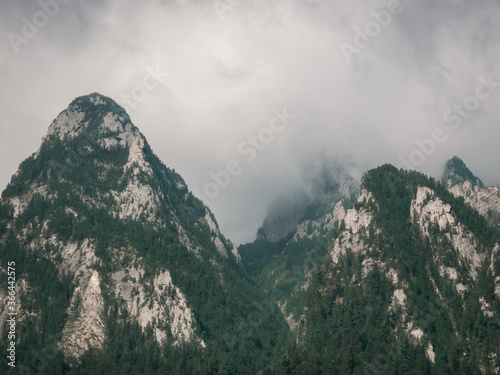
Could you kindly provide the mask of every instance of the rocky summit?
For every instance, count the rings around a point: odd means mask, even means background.
[[[500,229],[500,188],[497,186],[484,186],[481,180],[472,173],[461,159],[455,156],[447,162],[442,179],[442,183],[457,197],[462,197],[466,203],[475,209],[482,215],[486,217],[490,223]]]
[[[111,99],[96,93],[75,99],[51,124],[37,151],[22,162],[0,199],[0,279],[15,281],[0,284],[0,345],[15,354],[16,368],[0,360],[0,373],[47,374],[476,374],[500,374],[500,189],[485,186],[457,156],[447,161],[441,183],[421,173],[384,165],[366,172],[360,180],[353,177],[341,163],[326,164],[310,190],[279,198],[271,207],[253,242],[237,247],[221,233],[213,212],[191,193],[182,177],[160,161],[125,110]]]

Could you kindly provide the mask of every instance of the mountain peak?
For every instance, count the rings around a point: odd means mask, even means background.
[[[104,148],[109,149],[116,146],[124,146],[131,145],[135,138],[142,136],[136,127],[132,124],[129,116],[123,107],[119,106],[114,100],[98,93],[91,93],[93,94],[79,97],[72,101],[68,108],[61,112],[49,127],[48,131],[43,140],[44,142],[50,139],[58,139],[62,141],[68,141],[84,136],[90,137]]]
[[[123,107],[122,107],[115,101],[111,98],[96,92],[86,95],[75,98],[70,104],[69,107],[77,107],[84,110],[94,108],[92,107],[106,108],[117,114],[124,116],[128,118],[128,115]]]
[[[443,174],[441,182],[448,188],[450,188],[458,184],[468,181],[474,186],[484,187],[484,183],[469,170],[463,160],[456,156],[455,156],[447,161]]]

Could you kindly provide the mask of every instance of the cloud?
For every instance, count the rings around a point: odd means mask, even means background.
[[[242,170],[218,196],[209,202],[225,234],[238,243],[252,240],[270,204],[277,196],[286,195],[303,185],[304,168],[316,162],[322,154],[333,154],[362,171],[388,162],[398,165],[400,156],[408,157],[417,147],[415,141],[429,138],[436,127],[444,128],[448,138],[417,168],[438,178],[446,159],[457,154],[488,184],[500,180],[498,140],[499,136],[500,88],[465,120],[461,129],[453,130],[443,120],[443,114],[455,103],[460,103],[474,92],[479,76],[500,78],[500,6],[497,1],[400,1],[400,9],[370,42],[347,62],[340,48],[341,43],[353,44],[357,30],[364,30],[374,19],[373,13],[388,10],[388,1],[277,1],[224,2],[230,5],[222,20],[211,1],[155,1],[117,0],[81,2],[74,0],[59,6],[58,11],[16,55],[7,37],[8,32],[22,33],[23,17],[29,20],[41,9],[37,2],[3,2],[0,14],[0,80],[1,152],[0,185],[5,186],[21,161],[36,150],[50,123],[75,97],[97,91],[120,101],[140,83],[148,67],[159,67],[170,75],[129,112],[134,123],[144,133],[155,152],[166,164],[181,173],[190,187],[200,190],[212,179],[208,173],[222,171],[230,160],[238,161]],[[275,110],[284,108],[296,116],[284,131],[278,132],[250,163],[238,150],[239,145],[270,125]]]

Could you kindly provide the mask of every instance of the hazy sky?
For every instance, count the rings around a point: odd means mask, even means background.
[[[414,168],[439,178],[446,159],[458,154],[487,185],[500,181],[500,146],[500,1],[457,0],[343,1],[297,0],[293,1],[97,0],[43,0],[39,1],[2,1],[0,7],[0,137],[1,146],[0,185],[3,190],[21,161],[36,150],[51,121],[76,97],[97,91],[125,104],[124,96],[132,97],[127,109],[135,125],[143,132],[157,155],[184,177],[190,188],[201,192],[212,180],[211,174],[228,168],[237,173],[215,198],[205,200],[215,213],[224,234],[236,242],[252,241],[272,200],[305,184],[312,171],[319,170],[321,162],[330,158],[345,160],[360,172],[387,162],[400,166],[400,156],[411,161]]]

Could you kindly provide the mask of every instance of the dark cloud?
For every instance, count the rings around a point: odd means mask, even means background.
[[[353,44],[357,28],[363,31],[374,18],[373,13],[388,10],[388,1],[243,1],[218,13],[213,4],[237,2],[132,0],[85,1],[73,0],[60,7],[46,24],[15,53],[7,36],[10,31],[22,36],[24,17],[29,20],[42,10],[38,2],[3,2],[0,6],[0,78],[1,154],[0,185],[5,186],[21,161],[35,150],[53,118],[77,96],[97,91],[121,101],[141,82],[148,69],[159,69],[170,74],[146,98],[129,109],[130,117],[146,136],[160,158],[183,175],[191,188],[201,191],[212,179],[209,173],[224,170],[231,159],[239,163],[242,171],[209,202],[224,232],[237,243],[252,240],[274,198],[308,187],[317,176],[306,177],[304,171],[321,170],[324,159],[344,163],[357,173],[384,163],[399,164],[400,156],[407,158],[440,127],[448,136],[416,168],[439,178],[445,160],[456,154],[488,184],[500,180],[498,140],[499,136],[500,88],[466,117],[457,131],[443,121],[443,113],[475,93],[479,76],[500,79],[500,6],[498,1],[425,0],[419,1],[401,0],[400,9],[370,42],[347,62],[340,48],[341,43]],[[276,111],[284,108],[295,116],[283,130],[272,134],[272,140],[256,152],[252,160],[238,148],[251,137],[265,136]]]

